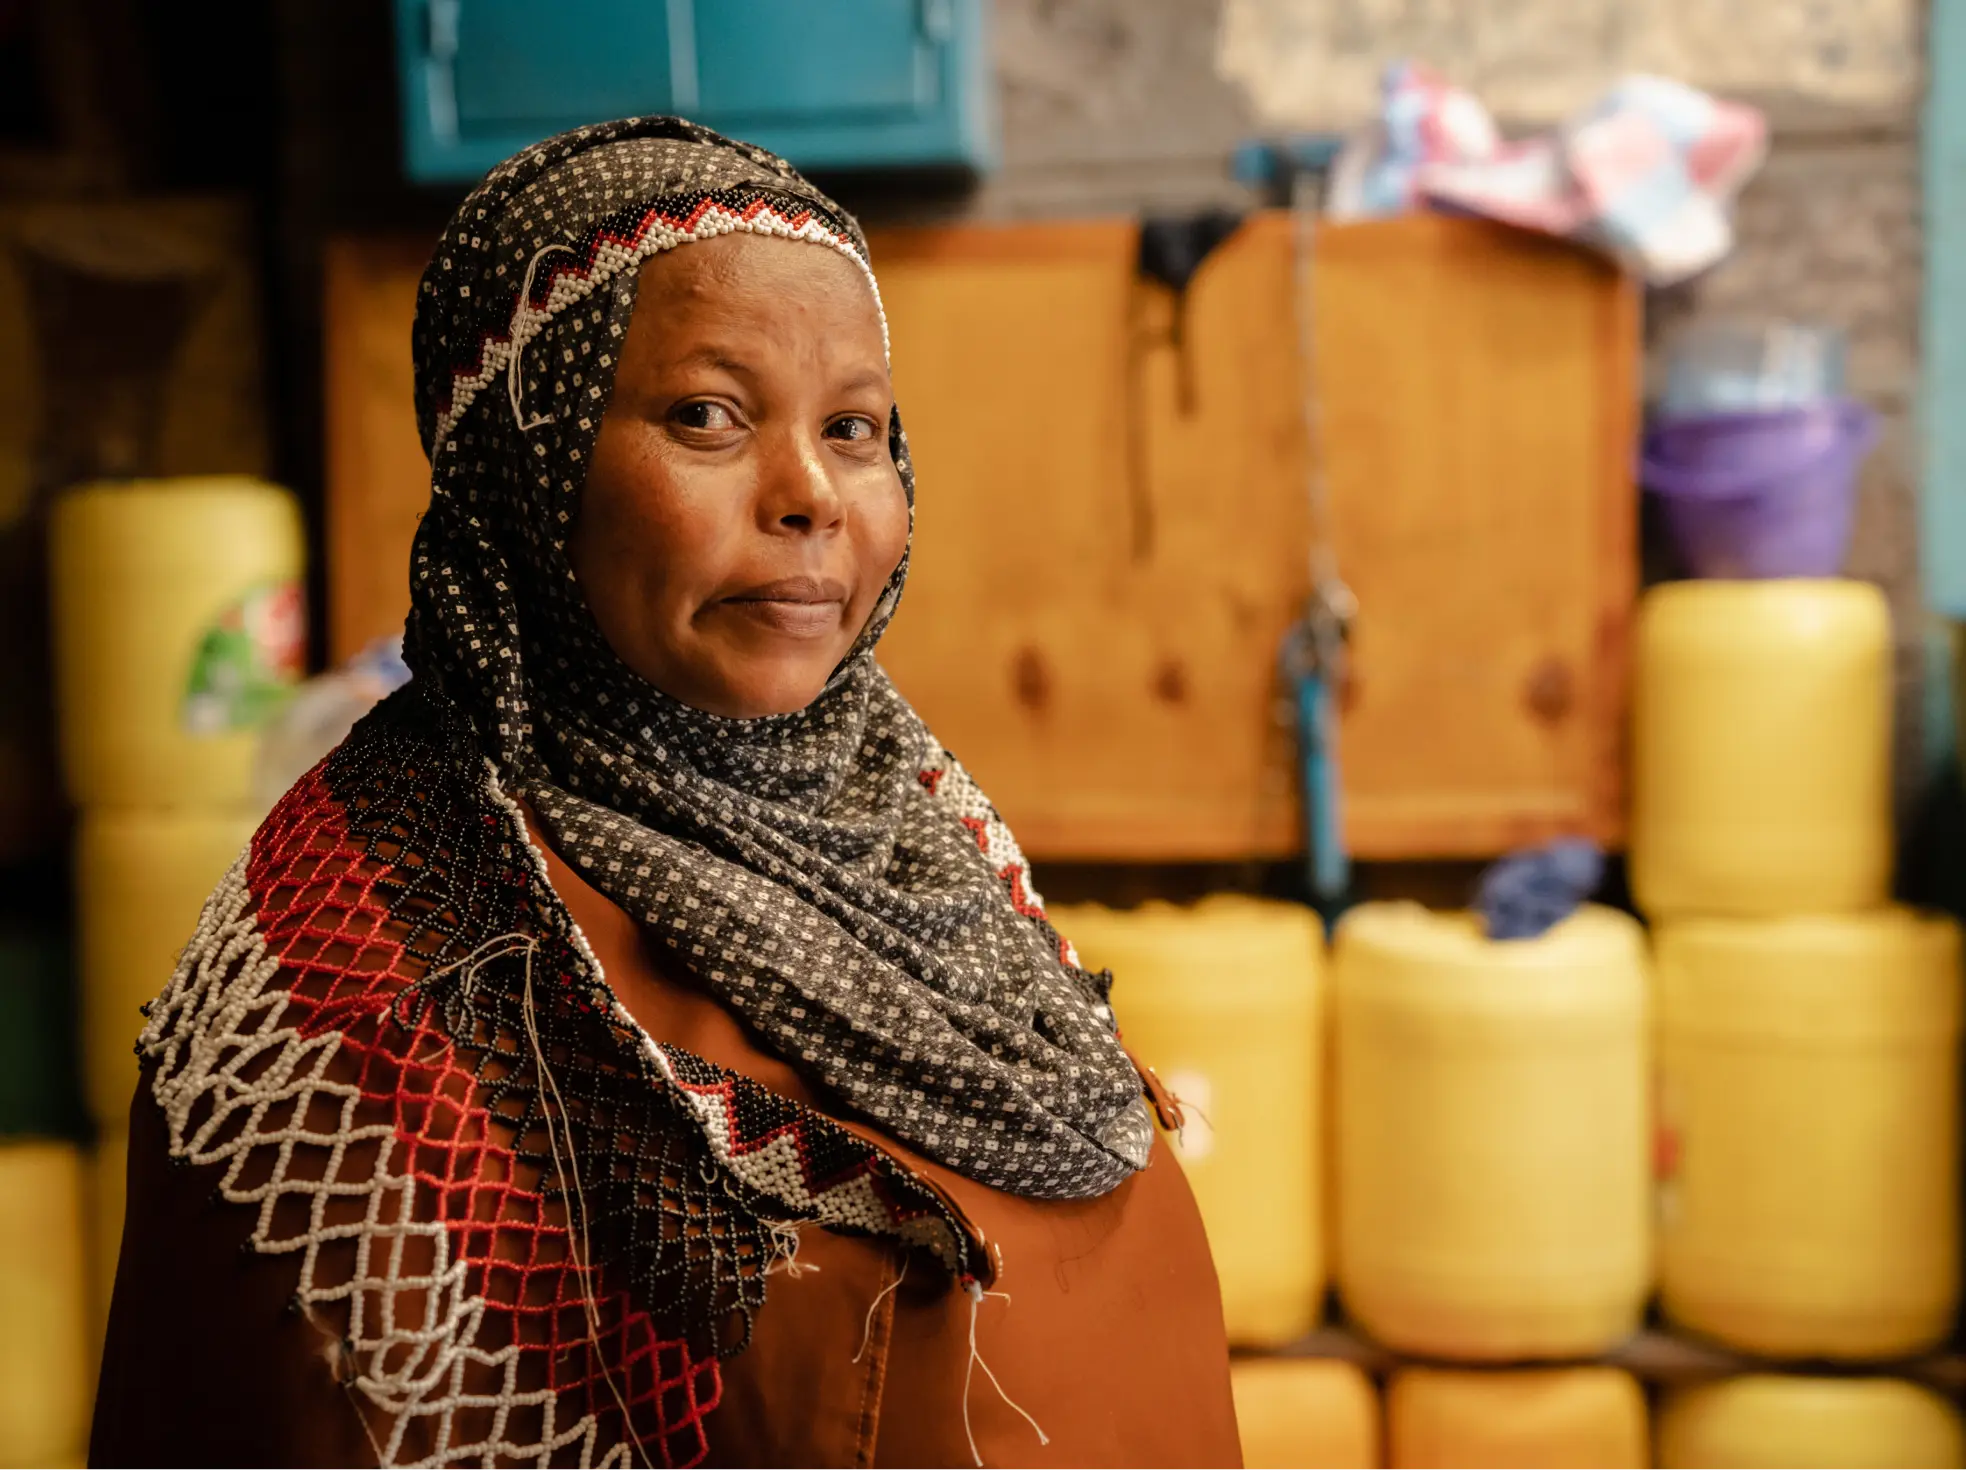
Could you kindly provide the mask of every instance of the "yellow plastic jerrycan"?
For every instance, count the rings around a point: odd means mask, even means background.
[[[1325,1282],[1321,1203],[1321,921],[1309,909],[1287,903],[1224,895],[1185,908],[1154,902],[1128,912],[1087,905],[1053,908],[1052,919],[1091,969],[1112,968],[1115,979],[1112,999],[1125,1044],[1184,1102],[1186,1126],[1170,1143],[1190,1182],[1204,1222],[1220,1281],[1228,1334],[1233,1344],[1268,1348],[1296,1340],[1317,1324]]]
[[[1649,1466],[1646,1405],[1639,1383],[1627,1372],[1607,1366],[1521,1370],[1407,1369],[1394,1373],[1387,1394],[1391,1466],[1397,1468],[1632,1468]]]
[[[1643,600],[1637,640],[1630,857],[1634,895],[1653,920],[1687,915],[1762,915],[1862,909],[1885,902],[1891,869],[1890,755],[1890,619],[1882,593],[1867,583],[1841,580],[1777,580],[1752,582],[1690,581],[1656,587]]]
[[[1867,913],[1759,921],[1710,919],[1664,923],[1655,932],[1659,1027],[1660,1259],[1665,1311],[1688,1327],[1757,1354],[1794,1358],[1874,1359],[1908,1354],[1939,1340],[1951,1323],[1958,1295],[1960,940],[1956,924],[1899,908]]]
[[[1380,1466],[1381,1413],[1379,1396],[1370,1378],[1355,1364],[1331,1358],[1276,1357],[1239,1359],[1232,1364],[1232,1385],[1245,1468],[1372,1468]]]
[[[94,1120],[107,1129],[125,1130],[139,1066],[132,1049],[145,1024],[140,1009],[162,991],[197,924],[206,898],[239,856],[256,827],[252,814],[236,810],[94,809],[82,814],[76,845],[78,947],[85,1097]]]
[[[1435,913],[1409,903],[1375,903],[1353,909],[1338,928],[1335,957],[1337,1280],[1347,1309],[1372,1337],[1409,1354],[1477,1362],[1597,1355],[1635,1331],[1650,1277],[1646,987],[1642,933],[1630,916],[1590,905],[1534,941],[1490,942],[1473,916]]]
[[[248,803],[257,730],[302,674],[305,655],[302,521],[289,492],[246,477],[224,477],[91,484],[61,493],[51,511],[50,551],[57,701],[64,771],[71,798],[84,805],[231,806]]]
[[[1966,1460],[1966,1438],[1958,1410],[1938,1394],[1911,1383],[1885,1378],[1842,1378],[1755,1374],[1666,1393],[1658,1420],[1657,1445],[1661,1468],[1959,1468]]]
[[[86,1457],[92,1365],[90,1360],[83,1161],[79,1149],[67,1143],[19,1140],[0,1145],[0,1467],[73,1466]]]

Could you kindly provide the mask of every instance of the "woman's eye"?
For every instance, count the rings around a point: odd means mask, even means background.
[[[826,433],[829,438],[863,442],[874,439],[879,432],[873,421],[865,416],[853,415],[834,420],[827,426]]]
[[[708,431],[716,431],[733,428],[735,423],[734,418],[725,406],[711,401],[692,401],[679,406],[672,413],[677,423],[687,428]]]

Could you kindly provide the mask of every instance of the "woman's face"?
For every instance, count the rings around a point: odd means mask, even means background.
[[[737,233],[659,254],[642,266],[636,302],[569,544],[570,561],[600,630],[623,661],[665,693],[702,711],[731,718],[795,712],[813,701],[857,637],[907,546],[908,508],[887,435],[892,399],[878,308],[865,274],[836,250],[810,244]]]

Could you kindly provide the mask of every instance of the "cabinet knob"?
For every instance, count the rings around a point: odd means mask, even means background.
[[[1547,657],[1536,665],[1525,682],[1523,692],[1524,703],[1537,720],[1554,726],[1568,716],[1575,702],[1575,682],[1569,664],[1558,656]]]
[[[1184,665],[1178,659],[1168,658],[1160,663],[1154,676],[1153,691],[1158,698],[1169,705],[1182,705],[1188,698],[1188,678]]]
[[[1050,674],[1043,656],[1035,646],[1025,646],[1017,652],[1012,663],[1012,685],[1018,702],[1032,711],[1042,710],[1048,703],[1051,686]]]

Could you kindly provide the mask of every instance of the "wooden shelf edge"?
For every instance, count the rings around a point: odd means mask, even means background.
[[[1782,1361],[1742,1353],[1665,1328],[1647,1327],[1604,1355],[1572,1361],[1524,1363],[1473,1363],[1407,1355],[1385,1347],[1346,1325],[1323,1326],[1295,1342],[1280,1348],[1234,1347],[1231,1352],[1239,1359],[1327,1359],[1347,1361],[1379,1376],[1405,1366],[1436,1366],[1475,1370],[1500,1370],[1515,1366],[1599,1365],[1623,1368],[1645,1383],[1670,1386],[1755,1373],[1777,1373],[1831,1376],[1888,1376],[1918,1383],[1952,1397],[1966,1396],[1966,1353],[1948,1348],[1909,1359],[1872,1363]]]

